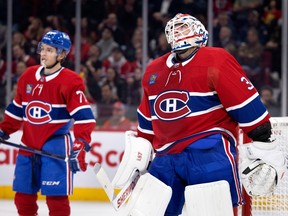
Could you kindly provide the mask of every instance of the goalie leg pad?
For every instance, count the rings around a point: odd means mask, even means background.
[[[146,173],[141,176],[136,185],[132,193],[130,198],[129,198],[127,206],[125,208],[128,216],[163,216],[165,212],[171,198],[172,194],[172,189],[168,186],[150,174]]]
[[[233,208],[230,191],[229,184],[226,180],[221,180],[221,181],[192,185],[185,187],[185,204],[188,216],[195,216],[199,215],[204,216],[233,216]]]
[[[114,185],[114,187],[123,187],[128,181],[131,177],[131,175],[136,171],[134,170],[138,170],[141,172],[146,171],[147,168],[152,158],[153,154],[153,150],[152,145],[149,141],[145,139],[140,137],[136,137],[136,132],[132,131],[126,131],[125,136],[125,149],[124,154],[122,160],[114,177],[112,181],[112,185]]]

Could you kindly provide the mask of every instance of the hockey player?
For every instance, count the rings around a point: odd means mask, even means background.
[[[144,95],[141,103],[138,108],[138,126],[137,137],[149,141],[152,145],[155,156],[148,168],[149,174],[161,181],[172,189],[172,195],[168,205],[164,210],[166,216],[180,215],[185,201],[188,207],[197,201],[197,198],[206,194],[195,194],[190,196],[187,188],[194,185],[224,180],[229,183],[232,203],[230,208],[243,204],[243,200],[239,178],[236,157],[236,149],[238,126],[253,140],[261,143],[268,142],[271,134],[270,116],[261,101],[257,91],[233,56],[221,48],[206,47],[208,37],[208,33],[201,22],[188,14],[178,14],[166,24],[165,32],[168,43],[172,46],[172,51],[156,59],[148,65],[142,81]],[[161,190],[156,194],[150,182],[147,187],[139,192],[141,203],[136,201],[130,212],[140,212],[144,215],[150,215],[145,212],[153,207],[157,213],[159,208],[164,208],[159,203],[163,196]],[[132,162],[124,156],[112,183],[121,186],[126,182],[125,175],[130,176],[125,170],[133,170]],[[146,154],[140,147],[136,150],[132,149],[132,153],[138,152],[134,163],[137,164]],[[144,207],[147,199],[143,196],[151,197],[157,197],[155,205],[151,204]],[[225,203],[220,193],[214,197],[212,202],[219,200],[220,203]],[[202,209],[211,208],[211,202],[205,203],[212,197],[207,197]],[[217,212],[222,207],[216,206],[215,213],[209,215],[232,215]],[[142,146],[143,141],[130,139],[134,146],[140,143]],[[189,212],[188,215],[206,215],[195,212]],[[134,201],[133,193],[129,202]],[[194,200],[189,199],[194,196]],[[148,191],[143,195],[144,191]]]
[[[86,170],[87,166],[85,162],[85,153],[90,150],[91,133],[95,126],[95,120],[90,105],[87,101],[84,94],[84,86],[82,78],[75,72],[61,66],[62,63],[70,51],[71,43],[69,36],[65,33],[56,30],[52,30],[45,34],[38,45],[38,52],[40,55],[41,65],[33,66],[28,68],[19,79],[16,96],[6,110],[4,120],[0,125],[0,139],[8,139],[10,134],[18,130],[23,126],[23,131],[22,142],[26,145],[35,149],[46,151],[66,157],[70,157],[68,162],[53,159],[20,150],[17,157],[13,183],[13,190],[16,192],[14,200],[19,215],[24,216],[30,216],[37,215],[37,193],[40,189],[42,194],[46,196],[46,200],[49,210],[49,215],[53,216],[60,215],[66,216],[70,215],[70,206],[68,196],[72,193],[73,187],[73,173]],[[74,121],[74,130],[75,140],[73,142],[69,131]]]

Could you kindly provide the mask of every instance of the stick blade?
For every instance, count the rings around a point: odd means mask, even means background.
[[[100,163],[96,163],[93,168],[93,170],[95,174],[97,179],[105,191],[111,203],[116,196],[114,191],[114,187],[113,187],[111,182],[105,171],[102,167]]]

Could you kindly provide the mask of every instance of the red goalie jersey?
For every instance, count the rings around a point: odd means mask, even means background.
[[[151,141],[155,150],[160,154],[172,153],[176,153],[180,152],[194,141],[215,133],[221,133],[225,135],[236,142],[237,129],[239,125],[246,133],[252,130],[261,124],[269,120],[270,117],[266,109],[260,100],[259,94],[247,77],[241,67],[234,58],[222,48],[202,47],[198,51],[194,57],[182,62],[176,62],[175,53],[169,53],[155,60],[148,66],[143,78],[142,83],[144,90],[144,96],[138,110],[138,118],[139,122],[138,131],[138,135]]]
[[[5,118],[0,127],[6,134],[10,134],[20,129],[23,122],[23,133],[22,142],[27,145],[36,149],[41,149],[46,140],[53,135],[60,135],[69,133],[72,119],[74,119],[74,132],[75,138],[79,138],[89,143],[91,139],[90,135],[95,126],[95,120],[89,103],[86,99],[84,93],[84,86],[82,78],[74,72],[66,68],[62,68],[51,75],[45,76],[41,74],[42,66],[33,66],[26,70],[19,80],[17,87],[17,94],[12,102],[7,108],[5,112]]]

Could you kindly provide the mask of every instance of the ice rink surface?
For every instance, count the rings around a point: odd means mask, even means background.
[[[118,216],[122,215],[121,210],[118,214],[113,208],[111,204],[107,202],[89,202],[71,201],[71,216]],[[18,216],[16,208],[13,202],[13,200],[10,200],[0,199],[0,215],[3,216]],[[39,207],[38,212],[39,216],[48,216],[48,210],[44,200],[42,200],[37,203]]]
[[[98,202],[70,201],[71,205],[71,216],[124,216],[123,213],[123,209],[119,210],[119,212],[116,212],[111,204],[107,202]],[[18,216],[16,208],[12,200],[0,199],[0,215],[3,216]],[[38,201],[38,203],[39,208],[38,211],[39,216],[48,216],[48,210],[44,200]],[[185,216],[185,212],[184,210],[182,216]]]

